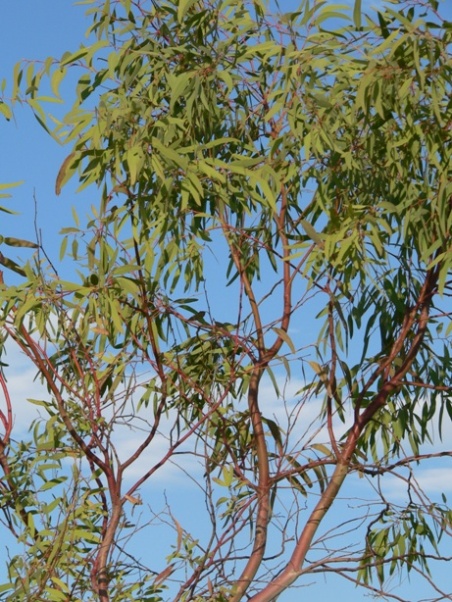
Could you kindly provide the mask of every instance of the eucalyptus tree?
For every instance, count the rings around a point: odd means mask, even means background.
[[[18,103],[27,104],[50,135],[69,149],[64,164],[55,167],[56,195],[70,179],[79,183],[79,195],[94,198],[91,215],[63,228],[60,258],[52,261],[40,242],[4,236],[3,245],[34,248],[35,256],[20,263],[3,254],[4,280],[1,286],[3,349],[19,348],[35,367],[47,393],[32,401],[42,412],[27,436],[15,436],[7,377],[13,367],[3,364],[0,380],[4,395],[0,452],[3,525],[22,547],[8,559],[8,577],[1,589],[3,600],[115,600],[268,601],[331,572],[387,599],[403,600],[403,593],[386,589],[387,579],[406,572],[423,576],[432,588],[432,599],[450,599],[452,591],[430,577],[429,569],[447,559],[452,513],[446,497],[430,498],[415,476],[422,461],[452,457],[451,447],[431,448],[433,433],[445,435],[452,419],[450,353],[451,221],[452,30],[436,1],[393,3],[373,12],[356,1],[353,10],[303,0],[297,10],[278,12],[260,0],[85,0],[91,24],[85,45],[47,62],[16,65],[12,91],[5,90],[0,110],[9,119]],[[195,478],[205,505],[196,507],[196,524],[172,510],[170,495],[165,512],[155,512],[147,497],[159,490],[159,475],[175,464],[182,468],[176,487],[181,497]],[[60,85],[75,80],[71,107],[61,119],[50,115],[48,101],[60,98]],[[350,514],[343,507],[355,487],[367,488],[364,502],[349,500]],[[146,553],[132,546],[141,529],[146,529]],[[386,481],[406,489],[391,499]],[[172,545],[162,545],[162,524]],[[284,393],[295,382],[296,393]]]

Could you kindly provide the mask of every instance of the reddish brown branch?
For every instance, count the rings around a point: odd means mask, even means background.
[[[350,463],[360,435],[365,427],[379,409],[385,405],[390,395],[399,387],[402,380],[410,368],[421,346],[428,326],[429,310],[436,287],[438,278],[439,268],[435,265],[435,269],[428,271],[416,304],[405,316],[400,333],[394,343],[388,356],[373,373],[364,387],[361,395],[361,399],[379,377],[388,373],[388,368],[399,355],[409,338],[409,334],[415,332],[408,350],[404,356],[402,365],[396,373],[385,382],[367,408],[360,414],[359,407],[355,412],[355,422],[349,433],[340,458],[328,484],[319,501],[308,519],[291,557],[284,570],[259,593],[250,599],[254,602],[269,602],[294,582],[301,573],[305,558],[317,529],[334,501],[348,473]]]
[[[287,333],[289,327],[292,310],[292,290],[293,278],[291,272],[291,265],[289,261],[290,253],[290,247],[286,231],[285,225],[288,203],[286,186],[281,185],[281,209],[279,215],[275,218],[278,234],[281,239],[283,251],[282,261],[283,269],[283,308],[280,329]],[[278,354],[284,342],[283,338],[279,336],[270,348],[266,351],[266,358],[272,359]]]
[[[47,385],[56,400],[61,417],[69,433],[75,442],[86,456],[91,460],[106,474],[110,472],[110,467],[101,460],[90,448],[78,433],[66,409],[61,393],[56,385],[52,367],[48,358],[45,352],[40,346],[30,335],[22,325],[21,329],[21,333],[26,342],[26,346],[21,342],[18,336],[10,328],[5,326],[5,329],[37,367],[40,373],[44,378]]]
[[[0,410],[0,419],[4,427],[5,431],[4,435],[0,439],[4,448],[8,445],[12,429],[13,424],[12,405],[11,400],[5,378],[2,372],[0,370],[0,385],[2,389],[4,395],[6,406],[6,414]]]
[[[255,442],[255,448],[257,457],[258,475],[256,525],[252,552],[240,576],[236,582],[231,602],[238,602],[245,593],[260,567],[265,552],[267,540],[267,533],[270,514],[270,476],[268,452],[263,423],[258,403],[259,385],[262,374],[262,368],[255,365],[250,381],[248,396],[249,407]]]

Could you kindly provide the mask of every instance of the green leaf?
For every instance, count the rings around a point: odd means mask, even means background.
[[[188,11],[193,4],[195,4],[196,0],[179,0],[178,4],[177,17],[177,18],[180,24],[183,20]]]
[[[362,0],[355,0],[354,3],[353,15],[353,19],[355,26],[358,30],[360,30],[362,25],[361,17],[362,13]]]
[[[22,276],[26,275],[25,271],[14,261],[6,257],[1,253],[0,254],[0,264],[18,274]]]
[[[318,443],[315,443],[311,445],[311,448],[314,449],[319,452],[326,456],[330,456],[332,455],[331,451],[326,445]]]
[[[1,243],[3,241],[6,245],[14,247],[32,248],[36,249],[39,248],[39,245],[33,242],[25,240],[12,237],[2,237]]]
[[[300,222],[302,226],[309,238],[310,238],[316,243],[320,246],[323,246],[324,242],[322,237],[312,226],[307,220],[301,218]]]
[[[288,345],[292,353],[296,354],[296,349],[292,340],[286,331],[280,328],[274,327],[272,329],[278,336],[280,338]]]
[[[8,121],[11,120],[12,116],[12,112],[11,109],[7,104],[2,101],[0,101],[0,113],[4,115],[4,116]]]
[[[0,184],[0,191],[21,185],[25,182],[23,180],[17,182],[5,184]],[[1,195],[0,193],[0,198],[6,198],[11,196],[10,194],[6,194],[2,193]],[[4,211],[9,213],[13,213],[11,211],[6,209],[1,209]]]
[[[66,158],[61,166],[56,179],[55,188],[55,192],[57,196],[60,195],[62,187],[69,179],[75,170],[77,159],[77,152],[71,152]]]

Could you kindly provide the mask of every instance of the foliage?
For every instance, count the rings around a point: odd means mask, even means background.
[[[359,0],[352,11],[304,0],[297,11],[274,14],[262,0],[164,0],[160,2],[87,0],[92,21],[87,44],[54,60],[15,67],[11,97],[4,96],[0,110],[9,119],[17,102],[29,104],[43,128],[70,149],[56,179],[56,194],[73,178],[82,192],[99,198],[85,224],[74,209],[74,224],[63,229],[59,264],[51,262],[40,243],[10,237],[1,239],[8,246],[36,248],[34,257],[20,265],[1,254],[1,265],[17,273],[17,285],[1,284],[3,348],[15,345],[30,359],[48,393],[30,402],[42,408],[43,418],[32,425],[29,439],[14,439],[6,363],[1,378],[6,410],[0,414],[4,430],[0,443],[4,523],[24,550],[8,560],[9,581],[0,587],[2,599],[18,601],[233,600],[270,601],[292,585],[320,572],[334,572],[384,597],[388,575],[418,571],[445,597],[429,576],[429,566],[445,558],[440,546],[451,531],[452,511],[445,500],[431,501],[416,482],[416,466],[423,460],[452,455],[450,448],[437,453],[427,447],[436,428],[441,434],[452,418],[450,357],[451,231],[452,25],[441,18],[437,1],[417,2],[364,15]],[[205,500],[199,534],[179,522],[170,506],[158,516],[143,501],[161,471],[187,456],[196,461],[195,474]],[[174,533],[174,547],[158,571],[127,548],[139,509],[152,530],[164,522]],[[350,523],[329,511],[354,475],[364,478],[376,498],[351,520],[363,538],[359,545],[345,539]],[[47,113],[46,102],[59,99],[60,84],[78,73],[72,108],[60,119]],[[406,485],[406,503],[389,499],[381,483],[394,476]],[[300,388],[282,415],[283,384],[292,379]],[[79,277],[68,280],[68,267],[76,265]],[[268,402],[268,380],[274,384],[273,405]]]

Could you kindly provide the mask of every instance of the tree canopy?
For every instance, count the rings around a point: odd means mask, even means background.
[[[11,601],[271,601],[292,587],[312,582],[318,574],[334,573],[387,600],[406,599],[387,585],[393,575],[416,574],[432,586],[431,600],[451,599],[452,590],[436,582],[429,571],[449,560],[452,510],[445,495],[437,499],[422,488],[416,476],[422,461],[450,461],[451,383],[452,153],[452,24],[443,19],[438,1],[388,2],[377,11],[304,0],[290,13],[260,0],[85,0],[91,23],[86,43],[56,59],[18,65],[3,92],[0,112],[10,120],[19,103],[28,105],[51,137],[68,148],[66,160],[54,169],[57,196],[69,180],[78,182],[79,194],[93,199],[91,214],[63,228],[59,261],[37,241],[2,233],[1,366],[0,506],[3,524],[19,547],[7,560],[8,577],[0,588],[1,599]],[[27,435],[14,433],[15,400],[10,397],[8,355],[14,347],[30,360],[47,393],[29,402],[42,409]],[[160,492],[159,475],[173,465],[181,467],[176,488],[180,497],[195,480],[202,503],[193,509],[195,524],[174,513],[170,496],[161,513],[146,496]],[[75,81],[64,117],[52,115],[50,101],[60,100],[61,85]],[[347,515],[342,506],[351,482],[367,491]],[[133,546],[142,529],[146,534],[147,555]],[[33,251],[19,263],[10,247]],[[386,483],[398,483],[400,493],[391,497]]]

